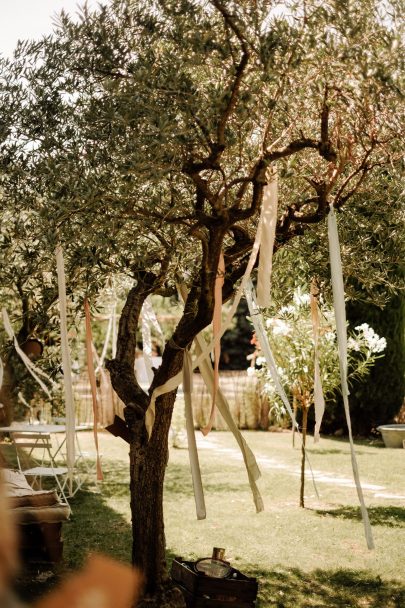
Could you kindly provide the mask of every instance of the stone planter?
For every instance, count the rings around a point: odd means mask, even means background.
[[[377,427],[377,430],[381,432],[385,446],[389,448],[400,448],[405,447],[405,424],[390,424]]]

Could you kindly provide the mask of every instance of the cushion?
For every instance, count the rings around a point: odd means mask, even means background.
[[[48,491],[37,491],[30,495],[8,495],[8,503],[11,508],[15,508],[19,507],[30,506],[34,507],[51,506],[59,503],[58,496],[56,490],[52,490]]]
[[[57,503],[59,504],[47,507],[19,507],[12,510],[16,518],[17,523],[22,524],[31,524],[35,523],[39,524],[46,523],[55,523],[68,520],[70,515],[70,508],[67,504]]]

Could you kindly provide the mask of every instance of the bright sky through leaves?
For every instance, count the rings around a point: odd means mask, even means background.
[[[78,6],[83,5],[85,0],[0,0],[0,52],[3,56],[10,57],[19,39],[38,39],[45,35],[50,34],[53,29],[53,21],[56,15],[63,9],[70,14],[75,15],[78,11]],[[87,4],[91,7],[97,4],[96,0],[89,0]]]

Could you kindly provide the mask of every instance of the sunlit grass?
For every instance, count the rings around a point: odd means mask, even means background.
[[[243,464],[235,441],[229,433],[210,433],[207,439],[200,439],[200,459],[207,509],[207,520],[196,521],[187,449],[172,449],[166,475],[165,504],[166,535],[169,561],[175,554],[192,559],[211,555],[213,545],[225,547],[227,557],[236,568],[260,580],[258,607],[296,608],[338,606],[399,608],[405,605],[404,562],[405,498],[404,476],[405,450],[391,450],[364,442],[357,446],[358,461],[376,544],[374,552],[367,550],[355,488],[341,484],[352,479],[349,448],[345,440],[323,439],[318,445],[309,444],[309,457],[316,475],[326,474],[326,480],[317,483],[319,499],[308,476],[306,487],[306,509],[298,508],[300,449],[292,448],[291,433],[245,432],[245,437],[262,464],[262,477],[259,484],[265,505],[265,512],[256,514]],[[94,481],[72,500],[73,517],[65,526],[65,570],[78,568],[89,551],[101,551],[124,561],[131,561],[131,539],[129,500],[128,447],[124,441],[102,432],[100,440],[105,481],[97,486]],[[85,450],[91,448],[91,433],[81,433],[80,438]]]

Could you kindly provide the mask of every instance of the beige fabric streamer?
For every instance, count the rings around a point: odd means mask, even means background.
[[[99,405],[97,395],[96,378],[94,368],[94,363],[92,349],[93,344],[89,304],[86,297],[84,302],[85,314],[86,338],[86,353],[88,373],[91,388],[94,420],[93,429],[94,439],[96,451],[96,460],[97,480],[102,481],[103,477],[99,453],[98,436],[98,425]]]
[[[217,407],[228,427],[234,436],[238,444],[242,454],[248,476],[249,483],[252,493],[257,513],[263,511],[264,507],[262,498],[256,482],[261,476],[255,457],[242,435],[233,418],[227,401],[220,388],[217,394]],[[208,360],[204,358],[199,366],[200,371],[204,381],[211,395],[213,395],[214,389],[214,382],[212,366]],[[206,346],[203,336],[200,333],[195,339],[194,344],[198,358],[203,353]]]
[[[215,298],[213,321],[214,351],[214,389],[212,397],[212,402],[211,411],[208,423],[201,431],[206,436],[212,428],[215,416],[215,408],[216,398],[219,386],[219,363],[221,351],[220,343],[221,325],[222,299],[222,290],[224,282],[225,270],[225,266],[223,253],[221,252],[218,265],[217,275],[215,283]]]
[[[256,482],[260,478],[261,474],[254,455],[243,437],[232,416],[229,405],[220,388],[217,394],[217,407],[228,427],[234,436],[240,448],[248,475],[248,478],[257,512],[264,511],[263,501]],[[208,359],[203,359],[199,367],[202,376],[205,384],[211,395],[214,393],[214,380],[212,367]],[[205,350],[206,346],[205,340],[202,334],[198,334],[194,341],[195,350],[198,358]],[[187,289],[184,284],[177,287],[184,302],[187,298]]]
[[[200,520],[206,518],[206,510],[197,448],[194,427],[192,404],[192,363],[191,356],[187,350],[184,355],[183,368],[183,388],[185,407],[186,429],[187,433],[189,457],[193,484],[197,519]]]
[[[62,364],[64,379],[65,401],[66,427],[66,457],[68,472],[68,483],[69,493],[72,494],[73,488],[75,460],[75,414],[71,364],[67,326],[67,309],[66,288],[63,253],[60,244],[56,249],[56,254],[60,319]]]
[[[112,388],[110,376],[108,372],[101,364],[101,358],[99,357],[93,342],[92,341],[91,347],[94,360],[96,364],[95,374],[100,373],[100,381],[99,392],[101,404],[100,422],[103,427],[113,423],[115,414],[114,409],[113,389]]]
[[[357,460],[354,448],[352,432],[348,397],[349,393],[347,381],[347,341],[343,275],[340,251],[340,246],[335,214],[332,203],[331,203],[328,218],[328,228],[329,250],[333,296],[339,355],[339,362],[344,409],[349,435],[353,475],[360,504],[366,538],[368,549],[374,549],[374,542],[368,512],[365,503],[359,475]]]
[[[117,317],[116,308],[114,305],[114,308],[112,318],[112,359],[116,359],[117,345]]]
[[[320,429],[325,409],[325,404],[320,370],[319,353],[319,310],[317,300],[318,289],[315,280],[313,280],[311,286],[310,300],[311,316],[314,341],[314,399],[315,417],[314,440],[315,443],[319,442],[320,436]]]
[[[262,211],[260,220],[262,227],[259,260],[257,284],[257,304],[261,307],[269,307],[271,303],[271,298],[270,293],[273,253],[277,219],[278,199],[278,181],[276,167],[267,170],[267,176],[268,184],[264,187],[263,196]]]
[[[248,476],[249,483],[251,488],[257,512],[264,510],[263,501],[257,486],[256,482],[260,476],[260,471],[258,467],[254,456],[240,432],[232,417],[229,406],[220,388],[217,395],[217,407],[229,428],[235,437],[241,450]],[[205,354],[208,348],[202,335],[198,335],[194,342],[198,359],[192,363],[192,370],[198,366],[208,389],[212,395],[214,391],[214,383],[212,367]],[[153,426],[155,402],[157,398],[161,395],[176,389],[182,380],[182,372],[171,378],[163,385],[156,388],[152,395],[151,405],[146,413],[145,426],[151,434]],[[184,301],[187,297],[187,292],[185,286],[180,286],[179,290]],[[251,266],[253,267],[255,257]],[[245,284],[249,277],[246,277]]]
[[[215,345],[221,338],[230,325],[240,301],[250,276],[256,260],[260,245],[261,239],[261,224],[259,220],[259,223],[254,243],[246,269],[236,293],[231,307],[222,326],[221,332],[210,344],[205,346],[203,351],[193,363],[193,370],[200,366],[203,361],[210,355]],[[148,409],[145,416],[145,424],[149,438],[151,435],[155,417],[155,407],[156,399],[161,395],[176,389],[181,384],[182,378],[182,372],[179,372],[177,375],[171,378],[163,385],[155,389],[152,395]]]
[[[103,426],[107,426],[113,423],[115,415],[114,408],[114,403],[113,390],[109,373],[105,368],[101,367],[100,370],[100,395],[102,406],[102,418],[101,422]]]

